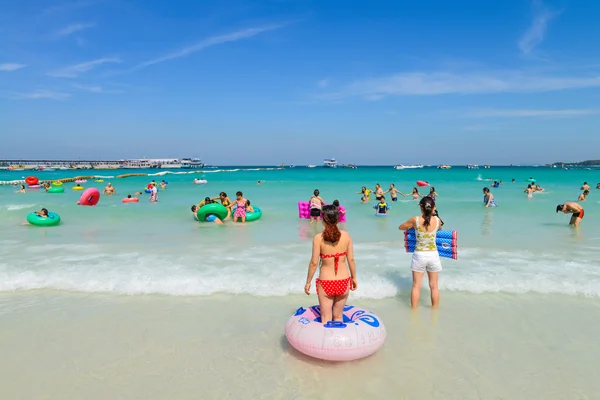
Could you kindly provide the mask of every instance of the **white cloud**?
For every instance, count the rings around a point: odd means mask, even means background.
[[[90,85],[74,84],[72,86],[77,89],[86,91],[92,93],[122,93],[123,91],[121,90],[105,89],[101,86]]]
[[[323,79],[319,81],[318,80],[317,86],[321,88],[325,88],[329,86],[330,84],[330,80],[328,79]]]
[[[6,63],[4,64],[0,64],[0,71],[9,72],[15,71],[25,67],[27,66],[23,64],[13,63]]]
[[[475,110],[467,114],[466,117],[482,118],[505,117],[539,117],[560,118],[581,116],[598,114],[600,111],[592,109],[483,109],[479,110]]]
[[[81,74],[91,70],[100,65],[107,63],[119,63],[122,61],[117,58],[102,58],[100,59],[94,60],[70,66],[64,68],[53,72],[48,73],[49,76],[57,77],[72,78],[76,78]]]
[[[546,33],[549,22],[556,14],[547,9],[543,4],[541,0],[534,0],[532,4],[533,6],[533,17],[531,25],[518,41],[518,47],[525,55],[529,55],[533,51],[535,47],[543,41]]]
[[[360,80],[350,84],[336,93],[330,93],[320,97],[327,99],[339,99],[347,97],[360,97],[370,100],[396,95],[429,95],[462,94],[517,93],[525,93],[542,92],[595,87],[600,87],[600,75],[590,76],[547,76],[519,71],[488,71],[484,72],[465,72],[461,73],[449,72],[404,72],[389,76]]]
[[[80,31],[91,28],[96,26],[96,23],[76,23],[78,24],[73,24],[65,27],[55,32],[54,36],[57,37],[62,37],[67,36]]]
[[[187,47],[175,51],[165,55],[142,63],[134,67],[132,70],[138,70],[152,65],[171,60],[187,56],[209,47],[224,43],[236,41],[252,37],[265,32],[275,30],[284,26],[282,25],[268,25],[266,26],[246,29],[223,35],[215,36],[205,39]]]
[[[35,90],[37,91],[26,93],[17,93],[11,98],[16,99],[43,99],[60,100],[64,100],[70,97],[71,95],[67,93],[51,91],[47,90]]]

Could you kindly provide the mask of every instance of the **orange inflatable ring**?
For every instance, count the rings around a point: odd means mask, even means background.
[[[133,198],[123,198],[122,201],[124,203],[131,203],[135,202],[135,203],[139,202],[139,198],[131,197]]]

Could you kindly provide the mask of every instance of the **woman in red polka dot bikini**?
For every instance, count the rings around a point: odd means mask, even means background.
[[[319,276],[316,280],[316,288],[319,300],[321,315],[321,321],[325,324],[329,321],[343,321],[343,310],[349,294],[349,289],[356,290],[358,286],[356,278],[356,268],[354,259],[352,239],[348,233],[340,231],[337,225],[339,221],[339,212],[336,206],[330,205],[322,207],[322,222],[325,228],[323,232],[316,235],[313,240],[312,257],[309,265],[305,289],[305,293],[309,296],[312,280],[321,259],[321,265]],[[343,266],[339,269],[340,262]],[[347,262],[348,268],[344,268]]]

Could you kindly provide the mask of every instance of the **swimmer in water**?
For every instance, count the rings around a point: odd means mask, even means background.
[[[581,188],[579,189],[584,191],[588,190],[589,192],[590,188],[590,187],[587,182],[584,182]]]
[[[494,196],[493,195],[490,191],[489,188],[485,187],[483,190],[484,196],[484,203],[486,208],[489,207],[496,207],[497,205],[494,200]]]
[[[106,187],[104,188],[103,193],[104,194],[108,195],[112,195],[116,194],[116,190],[115,189],[112,185],[111,183],[108,183]]]
[[[319,195],[320,195],[319,189],[315,189],[313,196],[309,199],[310,217],[310,223],[317,222],[321,219],[321,212],[322,208],[325,204],[323,200]]]
[[[512,183],[515,183],[516,182],[514,178],[512,179]]]
[[[261,180],[258,180],[257,183],[257,185],[261,185],[262,184]]]
[[[361,194],[363,195],[361,199],[362,203],[366,203],[366,202],[370,201],[370,195],[372,191],[364,186],[363,185],[361,192],[357,192],[357,194]]]
[[[338,199],[334,200],[332,204],[336,207],[338,211],[340,215],[341,218],[341,216],[346,214],[346,211],[341,209],[340,208],[340,204]]]
[[[251,204],[250,200],[246,200],[246,212],[253,212],[255,211],[253,206]]]
[[[411,195],[405,195],[405,197],[408,196],[412,196],[413,198],[413,200],[419,200],[420,197],[423,197],[420,193],[417,187],[414,187],[412,192]]]
[[[167,184],[163,179],[160,184],[160,185],[162,189],[166,189],[167,188]]]
[[[376,209],[376,213],[379,214],[388,214],[389,207],[387,205],[385,201],[385,197],[383,195],[380,199],[380,202],[376,205],[373,207]]]
[[[193,205],[191,209],[192,209],[192,213],[194,214],[194,219],[198,221],[199,221],[197,214],[198,209],[201,208],[206,205],[215,203],[210,197],[206,197],[204,201],[203,201],[197,206]],[[205,219],[206,222],[213,222],[216,224],[223,225],[223,221],[219,219],[216,215],[212,214],[208,214]]]
[[[530,183],[524,191],[524,193],[526,193],[528,198],[532,198],[533,197],[533,193],[534,191],[531,184]]]
[[[569,225],[573,225],[577,228],[584,216],[584,210],[582,206],[574,202],[565,202],[567,203],[557,205],[556,212],[562,212],[566,214],[571,213],[572,215],[570,220]]]
[[[35,214],[40,217],[44,218],[48,218],[49,216],[49,211],[45,208],[43,208],[39,211],[35,211]]]
[[[580,194],[577,201],[580,202],[584,202],[589,194],[589,190],[584,190],[583,193]]]
[[[598,183],[596,187],[596,189],[600,189],[600,183]]]
[[[21,185],[19,190],[15,193],[26,193],[25,186],[23,185]]]
[[[396,189],[394,184],[390,184],[390,188],[385,192],[384,191],[384,195],[388,193],[390,193],[391,198],[392,202],[397,202],[397,195],[399,194],[405,197],[405,194],[404,194],[397,189]]]
[[[382,200],[380,199],[384,196],[384,192],[379,183],[377,183],[375,187],[375,194],[376,200]]]

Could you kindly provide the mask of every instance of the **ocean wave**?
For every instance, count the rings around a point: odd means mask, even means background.
[[[31,208],[38,206],[35,204],[3,204],[5,205],[0,205],[0,210],[15,211]]]
[[[310,250],[310,243],[276,246],[255,246],[243,249],[208,246],[203,248],[202,255],[159,252],[115,250],[101,245],[63,245],[58,248],[52,245],[32,247],[26,252],[19,251],[19,245],[11,246],[10,252],[4,253],[0,263],[0,291],[45,289],[126,295],[159,294],[178,296],[205,296],[218,293],[247,294],[257,296],[281,296],[302,293]],[[486,249],[466,248],[461,250],[460,261],[442,259],[444,270],[440,277],[440,289],[473,293],[555,293],[577,296],[600,297],[600,274],[593,259],[598,255],[584,249],[568,258],[559,252],[536,253],[525,251],[490,251]],[[387,243],[355,245],[360,289],[352,293],[352,297],[377,299],[408,295],[411,288],[410,254]]]

